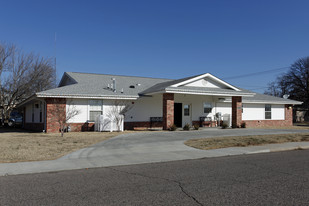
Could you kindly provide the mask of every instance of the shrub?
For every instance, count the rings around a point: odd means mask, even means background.
[[[229,126],[225,123],[223,123],[221,127],[223,129],[225,129]]]
[[[186,123],[184,127],[183,126],[183,130],[187,130],[186,131],[190,130],[190,124]]]
[[[194,126],[193,124],[194,130],[199,130],[199,125],[198,124],[194,124]]]
[[[174,124],[172,125],[167,129],[170,131],[175,131],[177,128],[178,127]]]
[[[246,123],[244,122],[241,123],[241,128],[246,128]]]

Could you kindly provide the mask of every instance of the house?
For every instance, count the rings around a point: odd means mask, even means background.
[[[93,130],[96,116],[101,115],[106,118],[109,110],[119,101],[124,102],[132,107],[124,116],[124,125],[125,129],[160,127],[166,130],[173,124],[179,127],[183,127],[187,123],[191,125],[196,124],[203,126],[215,127],[224,122],[230,126],[238,127],[244,122],[247,127],[276,126],[292,126],[293,111],[292,107],[302,103],[297,101],[260,94],[236,87],[208,73],[176,80],[128,76],[65,72],[57,88],[39,92],[19,104],[18,108],[23,111],[24,119],[24,128],[34,130],[50,132],[59,132],[59,125],[55,120],[55,114],[52,109],[56,106],[63,108],[62,115],[64,116],[69,107],[73,105],[81,112],[69,120],[71,131],[84,131]]]

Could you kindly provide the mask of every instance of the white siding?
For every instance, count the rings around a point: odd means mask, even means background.
[[[88,110],[88,100],[86,99],[67,99],[67,103],[66,108],[68,111],[68,108],[74,106],[80,113],[74,117],[70,120],[67,122],[72,123],[82,123],[87,122],[89,113]]]
[[[271,114],[272,112],[272,119],[275,120],[284,120],[285,118],[285,109],[284,105],[272,105]]]
[[[245,120],[265,120],[265,104],[250,104],[244,103],[243,106],[243,110],[242,119]],[[285,114],[284,105],[271,105],[271,120],[284,120],[285,116]]]
[[[243,106],[242,120],[264,120],[265,118],[265,104],[250,104],[244,103]]]
[[[26,105],[26,115],[25,119],[26,123],[40,123],[44,122],[45,114],[45,107],[44,103],[39,101],[35,101],[30,104]],[[42,115],[42,121],[40,121],[40,105],[41,103]],[[32,110],[34,113],[34,121],[32,121]],[[38,107],[34,106],[37,105],[38,105]]]
[[[199,121],[199,117],[204,116],[210,117],[213,119],[216,113],[221,112],[222,115],[231,115],[232,111],[231,107],[231,103],[221,102],[218,101],[218,97],[195,95],[175,94],[175,103],[182,103],[182,105],[189,104],[191,107],[190,116],[183,117],[183,124],[193,121]],[[125,121],[129,122],[150,121],[150,117],[163,117],[163,103],[162,94],[158,94],[151,97],[143,97],[137,100],[128,100],[128,104],[132,104],[132,109],[125,114]],[[243,103],[243,109],[242,120],[265,120],[265,104],[255,104]],[[67,99],[67,109],[69,103],[74,104],[77,110],[81,110],[79,114],[69,121],[71,123],[80,123],[87,122],[89,118],[89,99]],[[284,120],[285,116],[284,105],[272,105],[272,120]],[[106,115],[116,100],[103,100],[103,115]],[[26,121],[31,123],[32,117],[32,107],[30,103],[26,108]],[[212,112],[205,115],[203,106],[204,102],[211,103],[213,107]],[[39,109],[35,116],[35,121],[39,121]]]
[[[231,103],[226,103],[218,102],[216,103],[217,109],[216,107],[216,112],[221,112],[222,117],[224,114],[225,116],[230,115],[231,117],[232,112]]]
[[[127,122],[146,121],[150,121],[150,117],[162,117],[163,115],[163,99],[162,94],[156,94],[158,95],[154,95],[151,97],[143,97],[136,101],[134,101],[134,105],[133,105],[132,109],[125,114],[125,121]]]
[[[225,88],[227,87],[209,78],[204,78],[206,79],[201,79],[187,84],[184,86],[198,87],[219,88]]]

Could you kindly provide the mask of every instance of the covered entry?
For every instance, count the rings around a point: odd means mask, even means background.
[[[178,127],[182,127],[182,103],[174,103],[174,124]]]

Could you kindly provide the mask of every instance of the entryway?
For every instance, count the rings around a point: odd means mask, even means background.
[[[174,103],[174,124],[178,127],[182,127],[182,103]]]

